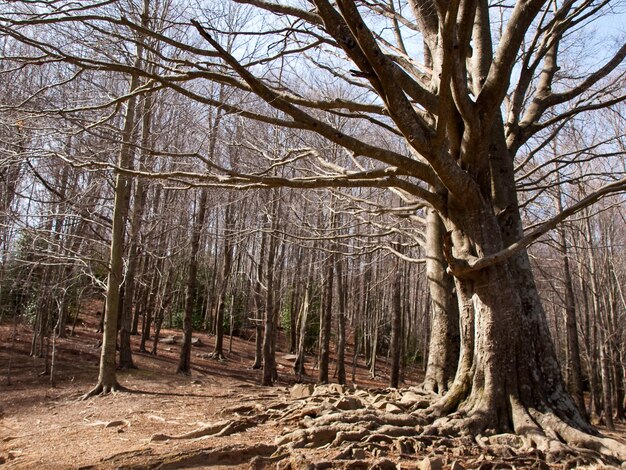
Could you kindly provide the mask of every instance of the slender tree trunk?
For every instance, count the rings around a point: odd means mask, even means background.
[[[276,195],[272,201],[272,218],[271,222],[272,232],[269,236],[267,278],[267,289],[265,315],[265,322],[263,341],[263,366],[262,385],[267,386],[272,386],[276,375],[275,366],[275,358],[272,344],[275,331],[275,299],[275,260],[277,244],[277,236],[276,232],[278,199]]]
[[[583,396],[583,388],[582,371],[578,338],[577,318],[572,277],[571,273],[565,229],[561,227],[558,232],[559,238],[559,246],[563,262],[564,290],[567,343],[567,379],[568,387],[574,401],[582,413],[585,413],[586,409]],[[562,198],[559,184],[557,187],[557,211],[563,211]]]
[[[319,364],[317,384],[326,384],[329,380],[329,366],[330,344],[332,321],[333,293],[334,275],[334,253],[329,253],[325,264],[324,287],[323,303],[320,318],[320,331],[319,354],[318,364]]]
[[[424,384],[425,390],[442,394],[446,392],[454,378],[459,358],[459,315],[458,304],[454,291],[454,280],[446,271],[447,265],[443,257],[443,242],[445,230],[438,214],[433,210],[429,210],[427,215],[426,244],[426,262],[428,285],[431,302],[431,330],[427,366]]]
[[[107,285],[106,308],[104,314],[103,338],[100,363],[98,383],[85,397],[116,390],[120,388],[116,375],[116,348],[120,299],[120,290],[123,280],[123,263],[125,228],[128,214],[131,181],[129,177],[119,171],[116,176],[112,232],[110,250],[110,268]],[[122,134],[122,143],[118,158],[117,165],[121,168],[129,168],[132,162],[133,154],[132,140],[134,133],[136,105],[136,96],[132,96],[127,103],[125,122]],[[137,74],[131,77],[130,90],[134,91],[139,85]],[[136,60],[138,67],[140,60],[138,56]]]
[[[401,361],[402,339],[402,302],[401,302],[402,288],[401,265],[398,257],[395,268],[396,270],[395,282],[392,288],[392,306],[391,331],[390,352],[391,356],[390,387],[395,388],[399,387]]]
[[[337,323],[337,345],[336,349],[337,355],[337,380],[339,384],[346,384],[345,358],[346,342],[346,289],[345,287],[346,281],[343,270],[344,260],[338,257],[336,264],[337,278],[337,296],[338,300]]]
[[[266,318],[266,312],[269,307],[265,303],[266,298],[262,295],[263,291],[263,283],[265,259],[266,254],[267,234],[263,231],[261,235],[259,254],[259,260],[257,266],[257,278],[255,283],[254,296],[256,308],[255,327],[255,360],[252,367],[254,369],[259,369],[263,367],[263,360],[264,326],[263,319]]]
[[[197,215],[192,225],[191,248],[187,278],[185,300],[185,307],[183,319],[183,339],[181,347],[177,372],[181,374],[190,374],[191,368],[192,317],[196,302],[198,258],[198,254],[200,245],[200,239],[206,216],[206,212],[208,201],[208,189],[202,189],[199,198]]]
[[[294,360],[294,371],[296,375],[296,379],[299,383],[305,374],[304,363],[305,365],[305,348],[307,328],[309,310],[310,306],[309,295],[309,288],[307,284],[304,294],[304,298],[300,306],[299,319],[299,328],[298,343],[295,362]],[[311,279],[307,279],[308,282]]]
[[[226,206],[224,218],[224,230],[223,234],[224,240],[224,250],[218,301],[216,309],[215,330],[215,346],[212,355],[213,359],[223,360],[225,357],[223,351],[224,321],[224,315],[228,290],[229,281],[233,263],[233,256],[234,248],[232,243],[232,239],[234,230],[232,209],[230,205],[231,201],[229,197],[228,205]]]

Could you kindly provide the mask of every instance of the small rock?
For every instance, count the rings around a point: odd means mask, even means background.
[[[377,394],[372,397],[371,396],[371,401],[373,404],[387,402],[387,396],[382,394]]]
[[[191,342],[192,346],[203,346],[203,344],[200,338],[198,337],[192,337],[192,338]]]
[[[168,336],[163,338],[158,341],[162,343],[165,344],[176,344],[176,337],[174,336]]]
[[[402,413],[403,411],[401,408],[396,405],[391,403],[387,403],[387,404],[385,407],[385,411],[391,413]]]
[[[317,385],[314,390],[313,395],[330,394],[341,394],[345,393],[345,387],[342,385],[332,383],[334,384],[325,384]]]
[[[296,399],[306,398],[311,396],[314,392],[314,386],[311,384],[295,384],[291,389],[290,394],[291,398]]]
[[[362,402],[354,397],[342,397],[334,405],[337,409],[345,411],[350,410],[356,410],[362,408]]]
[[[386,406],[390,404],[388,401],[376,401],[372,403],[372,406],[376,409],[382,410],[386,408]]]
[[[416,453],[417,443],[415,439],[409,438],[399,438],[394,441],[394,447],[398,453],[408,455],[412,455]]]
[[[127,421],[123,420],[116,420],[109,422],[103,427],[108,428],[109,428],[126,425],[130,424]]]
[[[322,470],[329,469],[333,468],[333,462],[326,461],[322,461],[317,463],[306,465],[308,466],[304,468],[315,470]],[[297,467],[300,468],[302,467]]]
[[[443,468],[443,463],[441,459],[439,458],[430,458],[426,457],[420,462],[419,466],[419,470],[442,470]]]
[[[404,393],[400,401],[401,404],[404,405],[410,406],[417,402],[421,400],[421,397],[414,392],[410,391],[409,391],[405,393]]]
[[[154,415],[147,415],[147,418],[153,421],[163,422],[163,424],[166,420],[165,418],[160,416]]]
[[[524,442],[521,436],[516,435],[508,433],[493,435],[488,438],[489,443],[493,445],[500,445],[509,446],[516,449],[520,449],[524,446]]]
[[[397,468],[396,464],[390,460],[385,458],[381,458],[383,459],[376,460],[371,467],[371,469],[380,470],[396,470]]]
[[[356,460],[361,460],[365,459],[366,455],[363,449],[359,448],[355,448],[353,449],[352,450],[352,457]]]
[[[369,470],[370,468],[370,464],[371,463],[366,460],[351,460],[353,461],[346,462],[344,466],[343,467],[339,467],[337,468],[342,468],[345,470]]]
[[[22,452],[21,451],[13,450],[11,451],[9,451],[7,455],[8,460],[13,460],[20,456]]]

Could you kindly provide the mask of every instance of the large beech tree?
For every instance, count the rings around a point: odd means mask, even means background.
[[[370,168],[335,168],[333,176],[285,181],[257,178],[258,184],[316,185],[332,179],[332,184],[376,184],[399,188],[436,211],[445,227],[442,251],[455,283],[460,315],[461,352],[456,375],[447,393],[428,410],[431,419],[457,411],[454,418],[434,422],[434,430],[468,431],[474,435],[490,431],[522,433],[543,449],[556,433],[568,444],[586,445],[623,459],[626,451],[611,441],[584,435],[592,432],[564,385],[525,247],[560,221],[608,193],[626,189],[625,179],[611,183],[525,234],[516,190],[515,158],[522,148],[577,115],[623,100],[624,73],[618,69],[626,54],[626,45],[620,46],[600,67],[578,80],[564,80],[558,53],[573,30],[589,15],[601,12],[600,5],[573,2],[517,1],[504,12],[499,37],[494,33],[490,6],[487,2],[409,2],[411,16],[402,16],[387,4],[313,0],[314,11],[251,0],[247,3],[308,26],[291,30],[314,38],[309,47],[319,46],[313,63],[376,96],[368,103],[353,101],[308,99],[266,79],[261,79],[245,61],[228,54],[215,38],[210,25],[193,24],[229,69],[221,77],[251,91],[282,113],[283,125],[308,129],[349,150],[356,158],[367,157],[377,162]],[[395,151],[384,145],[375,145],[328,124],[319,111],[353,113],[402,138],[406,151]],[[424,49],[418,61],[408,52],[410,48],[402,39],[403,29],[420,32]],[[396,41],[385,36],[380,17],[390,17]],[[329,48],[347,64],[343,70],[322,54]],[[282,59],[297,49],[291,49],[282,51]]]
[[[420,415],[439,432],[514,432],[526,435],[530,443],[547,450],[570,445],[586,447],[624,461],[625,447],[595,435],[565,388],[527,254],[527,246],[562,221],[608,194],[626,190],[626,178],[606,181],[583,199],[525,229],[516,184],[516,169],[540,161],[545,143],[555,138],[567,123],[624,101],[626,43],[622,39],[607,44],[594,66],[573,57],[561,61],[564,52],[580,46],[580,31],[611,8],[610,2],[521,0],[491,4],[483,0],[409,0],[405,3],[313,0],[308,3],[237,0],[248,26],[222,20],[238,10],[234,2],[216,2],[213,6],[228,15],[198,12],[184,40],[142,27],[124,16],[105,15],[96,4],[91,11],[56,5],[49,13],[32,15],[26,9],[2,18],[2,31],[37,47],[50,57],[86,67],[103,68],[142,77],[183,94],[188,98],[279,127],[296,128],[316,134],[346,150],[346,155],[330,160],[312,149],[286,149],[284,158],[268,160],[266,171],[235,169],[214,163],[203,173],[179,171],[168,175],[198,185],[311,188],[368,186],[394,188],[409,203],[433,211],[442,221],[441,240],[435,240],[455,285],[460,325],[459,363],[453,380],[443,377],[435,389],[448,391]],[[110,59],[40,42],[25,25],[77,22],[100,31],[135,31],[166,44],[171,65],[158,73],[139,70],[127,63],[112,63]],[[237,91],[224,101],[205,95],[196,82],[207,78]],[[597,152],[616,152],[607,144],[582,143]],[[225,35],[238,37],[231,50],[221,46]],[[290,167],[289,176],[271,176],[276,166]],[[354,126],[338,125],[339,117],[353,121]],[[137,174],[122,165],[117,171]]]

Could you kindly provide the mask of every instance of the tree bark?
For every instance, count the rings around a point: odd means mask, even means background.
[[[323,303],[320,316],[320,328],[318,366],[319,364],[317,384],[326,384],[329,380],[329,366],[330,344],[332,321],[333,295],[334,273],[334,253],[329,253],[325,265],[325,272],[323,280],[324,284],[324,288]]]
[[[446,271],[447,267],[443,254],[443,243],[445,231],[441,218],[434,210],[428,210],[426,224],[426,259],[427,279],[431,302],[430,341],[428,351],[428,359],[424,383],[425,390],[441,394],[445,393],[454,379],[459,359],[459,315],[458,304],[454,290],[454,280]]]
[[[558,231],[559,239],[559,248],[561,253],[563,264],[565,312],[566,322],[567,346],[567,378],[568,388],[571,395],[579,410],[584,414],[586,410],[583,394],[583,389],[582,370],[578,337],[577,317],[576,310],[573,284],[570,266],[565,228],[561,227]],[[557,210],[561,211],[563,210],[560,186],[557,186]]]
[[[278,199],[275,193],[271,203],[271,215],[270,217],[271,233],[269,234],[267,266],[267,287],[265,307],[264,329],[263,338],[263,372],[261,385],[268,386],[272,386],[275,380],[276,374],[276,368],[273,344],[275,332],[275,275],[277,244],[278,243],[276,230],[278,221]]]
[[[187,277],[185,299],[185,307],[183,319],[183,339],[180,352],[177,373],[188,375],[191,371],[191,352],[192,330],[192,318],[196,303],[198,259],[198,255],[200,244],[200,238],[205,221],[208,202],[208,189],[202,189],[200,195],[198,205],[198,212],[192,226],[191,244],[190,249],[189,265]]]
[[[396,272],[394,285],[392,287],[392,304],[391,333],[390,350],[391,356],[390,387],[394,388],[398,388],[400,379],[401,357],[402,345],[402,303],[401,299],[402,291],[401,265],[399,259],[397,259],[395,268]]]
[[[343,267],[345,262],[339,255],[336,264],[337,290],[338,307],[337,312],[337,344],[336,348],[337,360],[337,380],[339,384],[346,384],[345,358],[346,342],[346,298],[347,294],[345,286],[346,280],[344,276]]]

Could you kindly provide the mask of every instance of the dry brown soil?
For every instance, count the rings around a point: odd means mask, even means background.
[[[250,333],[243,338],[234,338],[229,352],[229,337],[225,338],[226,361],[217,361],[204,357],[212,352],[213,339],[205,334],[198,334],[203,345],[192,348],[193,372],[191,378],[175,374],[179,345],[159,344],[158,356],[135,352],[134,358],[139,369],[119,372],[120,383],[130,391],[83,400],[79,398],[95,384],[98,369],[100,334],[96,333],[99,305],[91,301],[82,311],[74,336],[57,340],[55,387],[50,386],[50,376],[41,374],[45,369],[45,359],[29,357],[31,329],[19,324],[13,338],[13,324],[0,325],[0,467],[15,469],[124,468],[250,468],[251,451],[260,449],[259,453],[286,429],[270,419],[241,432],[224,437],[213,436],[197,439],[150,440],[156,434],[181,435],[236,415],[235,411],[248,405],[261,408],[265,402],[289,401],[289,391],[295,382],[290,359],[284,348],[278,354],[280,380],[274,388],[260,387],[260,371],[251,369],[254,351],[254,339]],[[331,459],[338,451],[324,448],[302,451],[290,459],[291,467],[303,468]],[[386,364],[381,361],[378,378],[372,380],[360,357],[354,385],[366,389],[384,388],[387,378]],[[464,468],[516,468],[494,465],[478,451],[465,458],[456,457]],[[389,454],[388,458],[403,468],[417,468],[423,457]],[[251,466],[275,468],[286,463],[275,463],[269,458],[258,458]],[[411,369],[407,373],[405,386],[416,385],[421,377],[419,371]],[[316,372],[311,357],[307,365],[308,379],[312,382]],[[443,455],[444,468],[449,468],[455,459],[451,456]],[[206,449],[213,450],[213,456],[226,456],[209,460],[203,457]],[[364,459],[370,467],[378,456],[367,454]],[[180,332],[164,330],[160,337],[175,335],[180,339]],[[196,459],[176,460],[175,455],[197,455]],[[138,350],[138,338],[134,336],[134,351]]]

